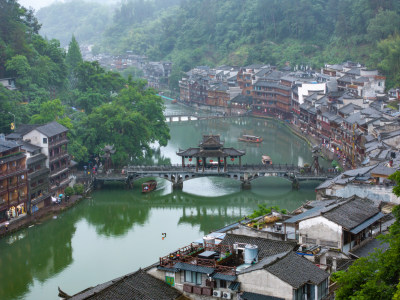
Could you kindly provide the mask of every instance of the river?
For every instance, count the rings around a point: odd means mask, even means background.
[[[260,204],[277,205],[292,211],[304,202],[315,198],[314,189],[318,183],[301,183],[300,191],[292,191],[290,182],[277,178],[263,178],[253,181],[251,190],[242,191],[240,182],[219,178],[201,178],[184,182],[183,191],[173,191],[169,182],[159,179],[157,191],[147,194],[140,194],[140,182],[135,183],[133,190],[126,190],[117,186],[110,186],[93,193],[90,199],[86,199],[69,210],[53,218],[4,238],[0,240],[0,300],[13,299],[57,299],[58,286],[68,293],[73,294],[86,288],[134,271],[157,261],[159,257],[179,247],[186,245],[211,231],[233,222],[250,213]],[[270,156],[274,163],[291,163],[302,165],[307,162],[311,163],[311,154],[306,143],[291,133],[285,125],[275,121],[251,118],[228,118],[176,123],[170,124],[171,139],[166,147],[162,147],[156,154],[154,160],[159,163],[181,163],[181,158],[176,155],[176,151],[198,145],[203,134],[220,134],[226,145],[247,151],[242,163],[260,163],[261,155],[266,154]],[[265,139],[261,144],[246,144],[236,139],[243,134],[259,135]],[[166,102],[166,113],[187,112],[191,110],[178,105]],[[164,232],[166,237],[162,239]]]

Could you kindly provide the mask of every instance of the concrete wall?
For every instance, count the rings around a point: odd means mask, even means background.
[[[248,227],[249,226],[239,225],[237,229],[232,230],[231,233],[239,235],[244,235],[248,236],[257,237],[268,238],[268,239],[284,241],[285,237],[284,233],[274,232],[263,231]]]
[[[47,159],[46,160],[46,166],[49,167],[49,155],[48,146],[49,142],[48,137],[36,130],[32,130],[32,131],[23,136],[23,140],[30,140],[30,143],[34,145],[38,146],[42,148],[42,153],[46,155]],[[47,142],[45,145],[43,142],[43,138],[47,138]]]
[[[299,102],[298,100],[299,104],[303,104],[304,102],[304,96],[308,96],[309,94],[309,92],[319,91],[323,91],[324,95],[326,92],[326,83],[303,83],[301,87],[300,85],[298,88]]]
[[[288,284],[277,277],[269,273],[265,270],[258,270],[251,272],[238,275],[238,280],[241,284],[241,290],[266,295],[282,298],[286,300],[292,300],[293,296],[293,287]]]
[[[336,224],[321,216],[316,217],[304,220],[299,223],[299,233],[300,235],[299,242],[303,244],[315,244],[326,245],[326,241],[337,243],[337,246],[333,245],[328,245],[335,248],[341,248],[342,227]],[[306,238],[309,239],[315,239],[315,243],[306,242]]]
[[[367,198],[373,201],[377,204],[382,201],[387,202],[391,202],[396,204],[400,204],[400,198],[393,194],[392,191],[393,187],[389,186],[388,187],[384,186],[376,185],[355,185],[349,184],[339,189],[332,189],[331,195],[334,196],[346,198],[356,195],[362,198]]]

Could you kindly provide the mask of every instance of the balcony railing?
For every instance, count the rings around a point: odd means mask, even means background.
[[[49,148],[53,148],[60,145],[68,143],[70,141],[66,138],[61,138],[63,139],[58,139],[49,143]]]
[[[68,152],[67,151],[63,151],[61,152],[56,154],[52,156],[50,156],[49,161],[51,162],[55,161],[59,159],[61,159],[68,156]]]

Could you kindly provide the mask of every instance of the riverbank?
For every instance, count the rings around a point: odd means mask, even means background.
[[[18,217],[2,223],[0,223],[0,238],[10,234],[27,227],[40,223],[49,218],[66,210],[73,206],[85,197],[78,195],[72,195],[68,201],[64,201],[59,204],[52,204],[51,206],[45,207],[36,212],[32,215],[22,214]]]

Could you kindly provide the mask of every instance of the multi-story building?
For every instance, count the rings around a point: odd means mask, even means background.
[[[28,177],[27,175],[28,171],[26,167],[26,158],[25,153],[21,150],[21,146],[11,141],[0,140],[0,222],[7,220],[7,210],[10,216],[14,217],[18,215],[18,211],[22,213],[26,212],[28,197]]]
[[[67,135],[68,129],[55,121],[38,127],[23,136],[24,141],[28,141],[32,144],[42,148],[42,152],[47,156],[46,165],[50,170],[49,178],[50,180],[50,192],[57,195],[59,194],[63,194],[65,187],[67,187],[70,181],[69,176],[69,172],[70,158],[67,150],[68,142]]]
[[[21,148],[26,151],[27,158],[26,165],[27,163],[29,186],[29,193],[27,209],[28,212],[33,213],[38,210],[44,207],[51,205],[51,200],[49,188],[49,175],[50,171],[48,167],[46,167],[46,161],[47,157],[42,152],[42,147],[36,146],[24,141],[17,141]]]
[[[23,141],[31,144],[31,146],[41,147],[41,154],[44,154],[46,158],[45,165],[50,170],[49,179],[50,187],[49,192],[54,195],[63,194],[65,187],[70,183],[69,174],[70,157],[67,150],[68,142],[67,135],[68,129],[57,122],[54,121],[44,125],[20,125],[16,131],[6,137],[8,140]],[[39,155],[34,159],[42,159],[43,155]],[[40,153],[34,151],[35,155]],[[37,197],[37,193],[33,196]],[[40,185],[45,184],[41,182]]]

